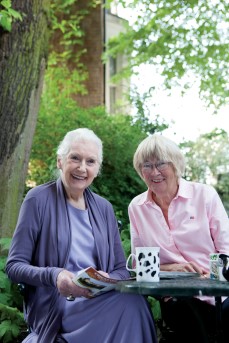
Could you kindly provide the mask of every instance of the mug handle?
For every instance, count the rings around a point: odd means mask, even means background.
[[[136,268],[132,269],[128,267],[129,261],[131,257],[134,257],[136,260],[136,255],[133,253],[131,253],[127,259],[126,264],[126,269],[129,271],[134,271],[136,274]]]

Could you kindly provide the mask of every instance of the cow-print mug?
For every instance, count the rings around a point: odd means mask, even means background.
[[[160,264],[159,251],[160,253],[160,247],[136,247],[136,254],[133,253],[129,255],[129,256],[126,262],[126,267],[128,271],[134,271],[136,274],[136,279],[137,281],[146,282],[158,282],[159,280]],[[133,265],[136,265],[136,268],[129,268],[129,261],[131,257],[132,259]]]

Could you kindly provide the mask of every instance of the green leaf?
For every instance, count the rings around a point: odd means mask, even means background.
[[[12,21],[12,19],[11,18],[4,15],[2,15],[3,10],[2,12],[1,10],[0,15],[0,24],[3,28],[5,30],[10,32],[12,27],[11,25]]]
[[[13,9],[9,8],[11,9],[8,9],[9,16],[10,14],[13,18],[18,19],[21,21],[22,21],[22,17],[21,14]]]
[[[20,332],[18,327],[17,327],[10,321],[3,321],[0,325],[0,337],[2,338],[1,342],[6,343],[11,343],[15,341],[15,337],[19,335]]]
[[[4,0],[0,2],[1,5],[7,9],[11,8],[11,0]]]
[[[11,325],[12,324],[10,320],[3,320],[0,324],[0,337],[2,337],[7,333],[5,332],[10,331]]]

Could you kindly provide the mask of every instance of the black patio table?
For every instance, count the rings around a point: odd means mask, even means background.
[[[158,282],[148,282],[126,281],[122,281],[118,282],[116,286],[116,290],[120,292],[133,293],[149,296],[155,297],[156,299],[169,296],[176,297],[208,296],[215,296],[216,306],[217,334],[217,342],[223,342],[223,336],[221,328],[221,296],[229,296],[229,282],[225,281],[220,281],[207,278],[197,277],[177,277],[179,278],[162,279]]]

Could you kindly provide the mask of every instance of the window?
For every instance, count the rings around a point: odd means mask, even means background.
[[[109,61],[110,73],[110,77],[114,76],[117,72],[117,60],[115,58],[111,57],[110,57]]]

